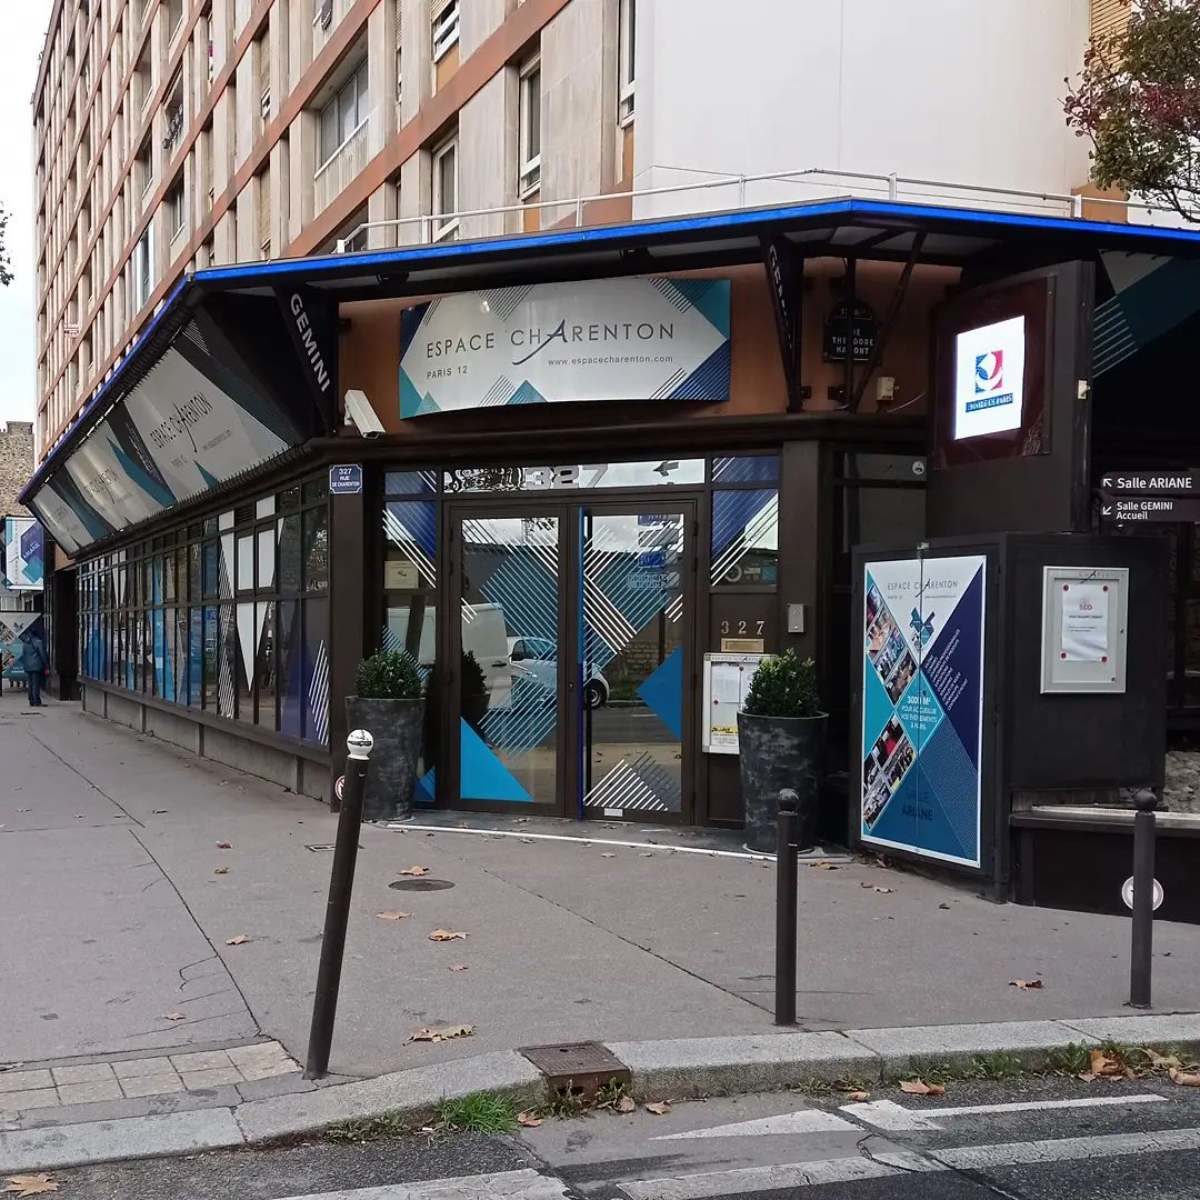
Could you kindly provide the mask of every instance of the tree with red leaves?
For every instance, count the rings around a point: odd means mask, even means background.
[[[1118,187],[1130,194],[1167,205],[1188,221],[1200,221],[1200,0],[1133,0],[1125,27],[1092,39],[1079,81],[1063,102],[1068,126],[1092,141],[1092,177],[1100,187]]]

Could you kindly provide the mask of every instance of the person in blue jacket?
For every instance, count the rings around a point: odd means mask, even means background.
[[[21,636],[22,646],[22,666],[26,676],[29,702],[30,706],[42,706],[41,691],[48,665],[48,660],[42,639],[36,633],[26,633]]]

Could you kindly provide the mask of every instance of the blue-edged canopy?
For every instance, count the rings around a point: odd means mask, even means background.
[[[238,480],[322,433],[331,433],[337,412],[337,309],[341,302],[548,281],[671,272],[761,261],[766,243],[782,238],[803,255],[920,262],[1007,272],[1057,261],[1104,258],[1115,293],[1097,310],[1097,371],[1110,368],[1150,338],[1200,309],[1200,233],[1190,230],[1006,212],[846,198],[487,239],[218,267],[183,277],[115,370],[61,438],[20,495],[68,552],[74,553]]]

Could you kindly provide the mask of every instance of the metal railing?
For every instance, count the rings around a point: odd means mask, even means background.
[[[354,242],[374,230],[419,228],[415,243],[433,242],[433,230],[453,221],[523,214],[531,211],[562,210],[574,228],[583,227],[589,206],[610,201],[631,201],[689,193],[734,191],[732,207],[739,209],[780,202],[778,195],[751,202],[751,189],[764,190],[763,185],[792,185],[822,190],[829,196],[877,194],[892,202],[937,202],[955,207],[986,206],[1008,211],[1031,211],[1081,220],[1085,205],[1110,206],[1130,211],[1179,215],[1168,206],[1143,201],[1024,190],[898,175],[814,168],[748,175],[734,175],[700,169],[658,166],[656,170],[721,176],[717,178],[621,192],[586,194],[567,198],[362,222],[336,241],[335,252],[344,254]],[[672,211],[670,215],[685,215],[713,210],[698,208]],[[850,184],[849,192],[833,190],[842,182]],[[596,224],[614,223],[600,219]]]

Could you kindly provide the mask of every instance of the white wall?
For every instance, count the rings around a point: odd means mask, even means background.
[[[1088,0],[738,0],[641,0],[638,6],[635,183],[637,189],[811,167],[917,177],[1042,192],[1067,193],[1088,179],[1086,144],[1065,128],[1061,105],[1065,77],[1078,72],[1088,33]],[[866,191],[871,184],[826,179],[821,187],[761,183],[747,189],[746,204]],[[737,192],[731,188],[637,201],[636,215],[737,206]]]

